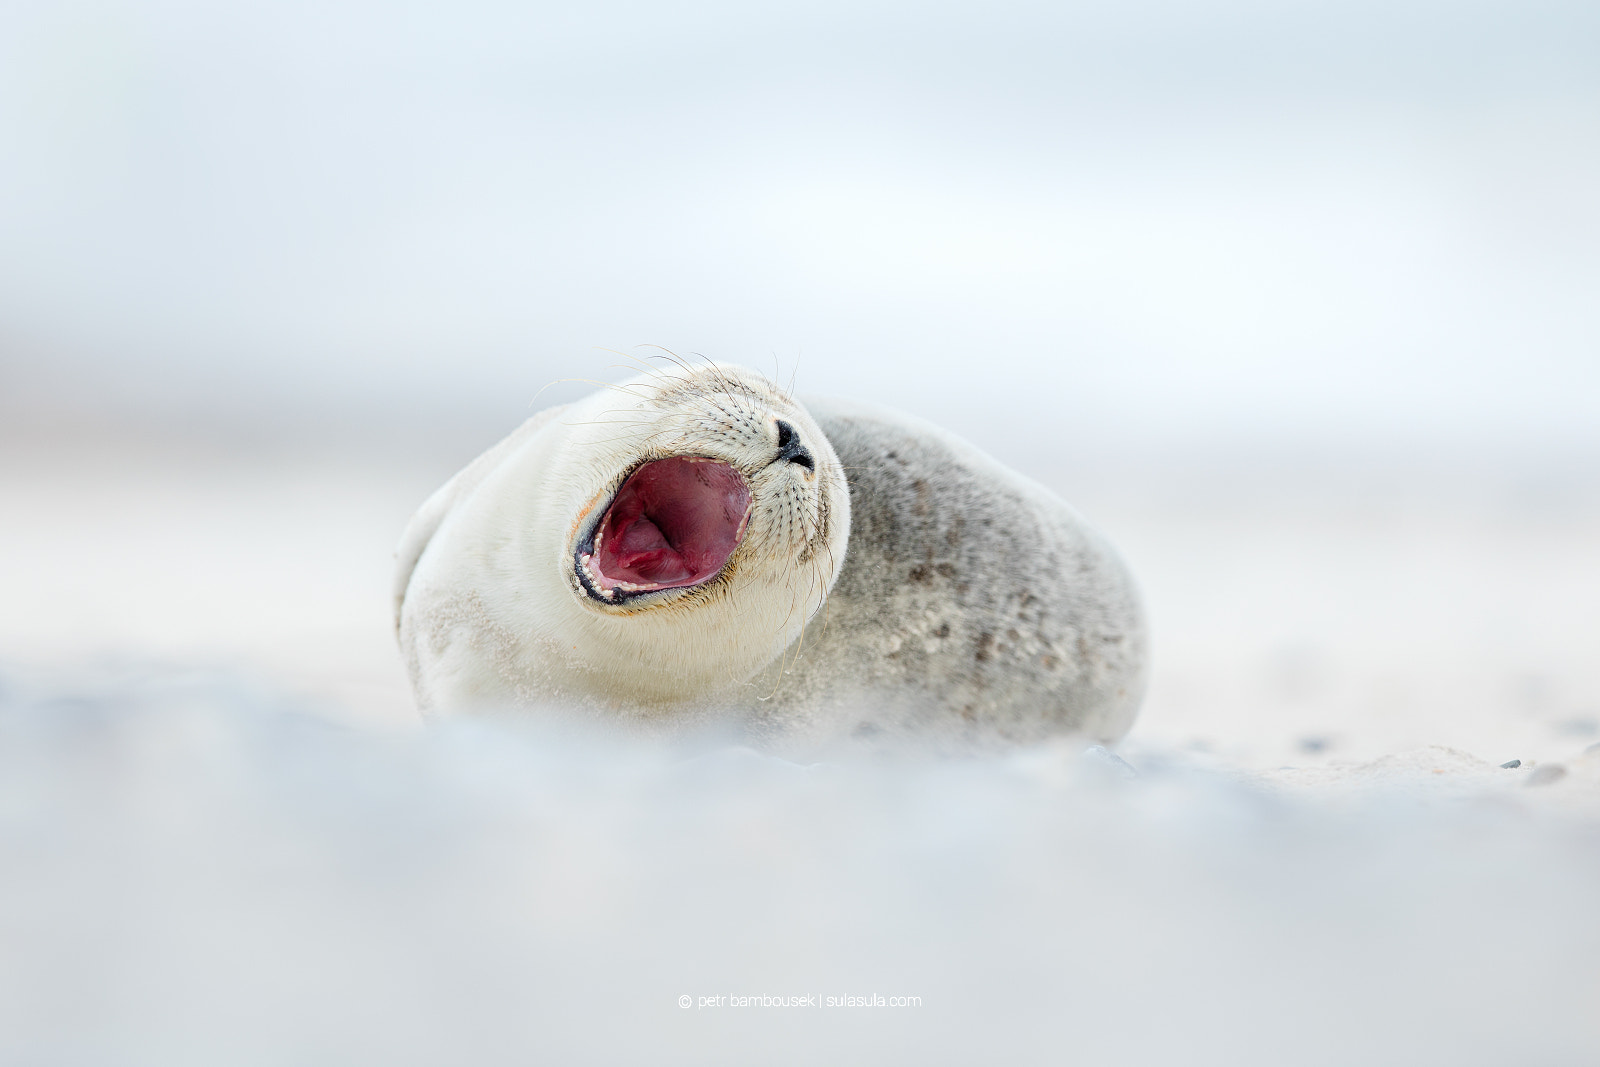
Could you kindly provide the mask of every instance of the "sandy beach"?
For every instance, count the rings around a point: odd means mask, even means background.
[[[1141,582],[1152,622],[1155,670],[1143,712],[1127,742],[1253,771],[1359,764],[1424,746],[1443,745],[1494,763],[1561,761],[1600,741],[1600,553],[1600,490],[1587,481],[1421,470],[1380,480],[1359,469],[1305,474],[1234,466],[1175,475],[1147,469],[1045,480],[1112,536]],[[451,473],[448,457],[406,463],[354,452],[296,457],[214,444],[158,447],[138,440],[71,444],[46,438],[12,443],[0,456],[8,520],[0,530],[0,578],[8,592],[0,643],[13,663],[71,669],[99,661],[227,669],[313,703],[335,718],[385,730],[418,726],[394,645],[388,597],[393,546],[416,505]]]
[[[1145,713],[1115,757],[1068,742],[977,761],[793,764],[708,740],[661,750],[564,731],[558,717],[422,727],[412,710],[392,643],[387,590],[390,543],[438,471],[362,461],[299,461],[136,446],[71,450],[32,444],[3,455],[0,642],[7,655],[0,698],[0,861],[9,890],[0,916],[5,1058],[69,1063],[628,1062],[1160,1063],[1585,1063],[1599,1053],[1600,750],[1596,745],[1597,509],[1579,485],[1530,503],[1513,494],[1257,492],[1237,472],[1213,494],[1110,493],[1078,503],[1115,536],[1140,576],[1152,613],[1157,665]]]

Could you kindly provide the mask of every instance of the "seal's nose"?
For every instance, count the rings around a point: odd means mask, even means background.
[[[812,455],[803,445],[798,434],[790,424],[780,419],[776,420],[778,453],[773,462],[789,461],[814,471],[815,467]]]

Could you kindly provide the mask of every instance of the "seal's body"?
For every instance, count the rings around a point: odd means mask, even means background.
[[[852,530],[844,568],[823,610],[806,631],[801,649],[788,651],[788,673],[769,698],[752,708],[756,721],[788,734],[848,732],[857,736],[909,733],[979,745],[995,740],[1026,741],[1057,733],[1079,733],[1112,742],[1131,727],[1143,693],[1147,642],[1137,593],[1123,564],[1108,544],[1060,498],[930,423],[876,406],[818,399],[807,404],[849,474]]]
[[[419,705],[426,714],[541,704],[575,706],[638,724],[664,726],[729,716],[775,747],[809,746],[839,736],[912,737],[973,747],[1072,732],[1113,741],[1130,726],[1143,690],[1145,639],[1136,593],[1115,552],[1059,498],[932,425],[879,407],[830,401],[799,404],[755,373],[722,365],[646,375],[532,419],[429,498],[401,542],[396,587],[397,627]]]

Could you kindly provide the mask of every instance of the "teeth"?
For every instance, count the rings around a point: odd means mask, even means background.
[[[618,591],[635,592],[651,591],[661,588],[660,584],[650,583],[641,585],[624,581],[613,582],[608,586],[604,583],[608,581],[593,564],[594,554],[586,553],[579,556],[579,564],[594,590],[607,599],[616,599]]]
[[[607,599],[615,599],[616,594],[614,589],[606,588],[604,584],[604,579],[592,565],[593,558],[591,554],[583,554],[580,558],[580,564],[592,587]]]

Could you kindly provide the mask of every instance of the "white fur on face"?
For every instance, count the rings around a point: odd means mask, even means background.
[[[835,453],[809,414],[764,377],[740,368],[712,365],[647,374],[609,388],[555,414],[537,417],[442,490],[451,497],[404,590],[400,638],[422,706],[431,711],[556,699],[629,707],[670,705],[705,699],[746,682],[794,641],[821,606],[843,563],[849,524],[848,486]],[[671,456],[701,456],[734,466],[749,486],[752,503],[743,536],[720,574],[700,584],[601,604],[585,592],[575,570],[575,554],[628,474],[643,463]],[[812,468],[778,459],[778,419],[790,424],[813,459]]]
[[[595,509],[602,511],[628,472],[646,461],[674,456],[702,456],[726,462],[742,474],[753,496],[749,519],[736,559],[741,568],[787,560],[806,565],[828,550],[828,525],[838,507],[848,508],[848,493],[837,459],[810,415],[763,377],[741,368],[711,367],[680,377],[667,374],[648,376],[615,387],[638,399],[611,411],[586,432],[575,432],[574,440],[604,453],[623,442],[634,461],[616,470],[600,489],[602,499],[582,517],[593,520]],[[779,419],[795,427],[817,463],[816,469],[774,461]],[[579,522],[580,536],[588,523]]]

